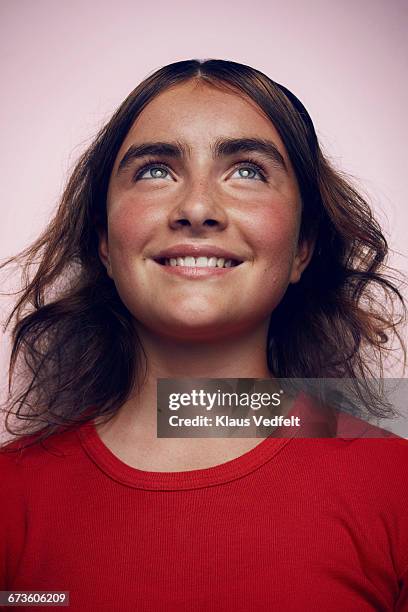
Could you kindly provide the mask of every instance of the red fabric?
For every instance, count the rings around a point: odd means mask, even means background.
[[[408,495],[407,490],[408,442],[401,439],[266,439],[241,457],[212,468],[174,473],[145,472],[127,466],[106,448],[91,422],[76,430],[53,436],[43,448],[37,445],[19,454],[0,453],[2,496],[0,523],[0,590],[70,590],[70,612],[153,612],[225,612],[299,611],[350,612],[408,610]]]

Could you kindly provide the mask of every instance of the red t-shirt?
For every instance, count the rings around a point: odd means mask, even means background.
[[[147,472],[127,466],[105,446],[91,421],[76,430],[55,435],[42,446],[36,445],[20,453],[0,453],[0,465],[3,498],[0,515],[0,590],[70,591],[70,612],[159,612],[227,612],[298,611],[350,612],[408,610],[408,442],[402,439],[328,439],[268,438],[240,457],[207,469],[178,472]],[[298,409],[307,409],[307,401],[303,400]]]

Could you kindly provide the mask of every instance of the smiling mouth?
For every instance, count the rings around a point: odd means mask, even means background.
[[[156,263],[164,266],[177,267],[204,268],[227,268],[239,266],[242,262],[237,260],[221,258],[215,256],[211,257],[199,256],[200,257],[185,256],[187,257],[161,258],[155,259]]]

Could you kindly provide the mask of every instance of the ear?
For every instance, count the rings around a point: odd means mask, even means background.
[[[109,255],[109,250],[107,230],[100,226],[97,228],[98,240],[98,253],[101,260],[103,264],[106,268],[108,276],[112,279],[112,273]]]
[[[316,241],[314,237],[310,239],[305,239],[298,244],[297,250],[292,267],[290,279],[290,283],[293,284],[298,283],[300,279],[304,270],[305,270],[311,259],[314,251]]]

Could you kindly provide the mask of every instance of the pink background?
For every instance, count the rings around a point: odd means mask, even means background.
[[[191,58],[224,58],[252,65],[293,90],[304,103],[313,118],[321,144],[336,166],[355,176],[371,200],[395,254],[389,260],[396,268],[408,272],[405,242],[408,224],[407,129],[408,88],[406,84],[407,64],[407,4],[401,0],[330,1],[324,0],[249,1],[187,0],[144,2],[93,0],[84,1],[26,0],[2,0],[0,7],[2,96],[1,106],[0,259],[15,253],[36,237],[47,221],[57,202],[70,168],[96,132],[135,85],[149,73],[169,62]],[[0,386],[4,388],[8,340],[2,337]],[[3,320],[9,304],[3,297],[0,304]]]

